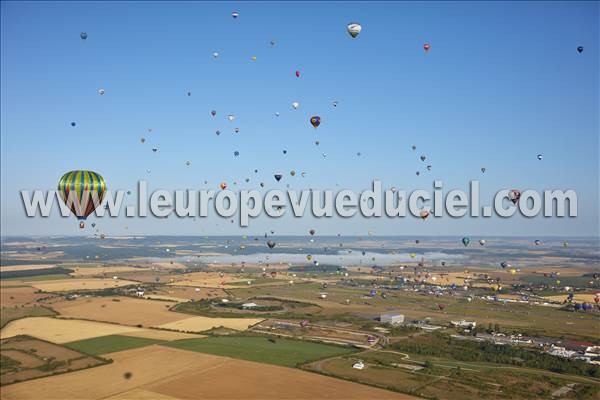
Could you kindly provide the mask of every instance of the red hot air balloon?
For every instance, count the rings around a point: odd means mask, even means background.
[[[423,46],[424,51],[427,52],[428,52],[430,48],[430,44],[429,43],[425,43]]]
[[[295,75],[298,79],[300,76],[300,71],[296,70],[295,73]]]

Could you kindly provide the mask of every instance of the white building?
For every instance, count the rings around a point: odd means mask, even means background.
[[[356,369],[362,370],[365,366],[363,362],[362,361],[362,360],[357,361],[359,362],[354,363],[352,367]]]
[[[258,306],[256,303],[250,302],[251,303],[246,303],[242,304],[242,308],[247,309],[254,308]]]
[[[470,321],[461,320],[459,321],[450,321],[450,323],[454,326],[455,326],[463,328],[471,329],[476,327],[476,322]]]
[[[384,323],[388,323],[393,325],[396,324],[400,324],[404,322],[404,315],[399,313],[393,312],[389,312],[391,313],[384,313],[380,315],[380,322]]]

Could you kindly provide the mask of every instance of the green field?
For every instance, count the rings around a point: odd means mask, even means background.
[[[154,344],[160,344],[165,342],[163,341],[154,339],[133,337],[118,335],[109,335],[67,343],[65,346],[81,352],[93,355],[98,355],[131,349],[142,347]]]
[[[274,343],[265,337],[245,336],[223,336],[221,337],[211,337],[199,339],[186,339],[168,343],[166,346],[216,355],[229,357],[289,367],[294,367],[315,360],[340,355],[345,355],[355,352],[354,349],[331,345],[295,340],[276,338]]]

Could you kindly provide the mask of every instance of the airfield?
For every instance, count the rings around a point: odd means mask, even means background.
[[[347,247],[364,256],[342,259],[351,252],[334,252],[294,238],[281,245],[286,250],[265,255],[262,240],[240,239],[170,239],[166,246],[163,239],[152,238],[131,240],[78,239],[67,245],[64,239],[44,239],[34,243],[44,257],[39,269],[31,261],[32,242],[2,241],[1,293],[2,297],[2,399],[72,398],[91,399],[151,399],[244,398],[254,399],[357,398],[392,399],[422,398],[477,399],[485,395],[494,398],[529,398],[533,389],[538,398],[576,397],[590,400],[600,393],[600,373],[594,364],[566,364],[563,371],[545,368],[540,364],[512,365],[482,352],[479,360],[452,353],[453,345],[484,351],[472,334],[454,325],[457,321],[472,320],[485,330],[509,336],[518,333],[547,344],[567,346],[573,343],[598,345],[599,311],[573,312],[574,303],[593,304],[600,286],[593,274],[598,265],[598,253],[586,242],[571,241],[569,251],[559,244],[542,249],[534,248],[537,262],[528,264],[531,256],[521,249],[511,260],[519,269],[512,273],[489,263],[479,249],[455,251],[451,241],[416,245],[406,240],[381,239],[387,249],[375,249],[373,240],[350,239]],[[394,326],[378,321],[381,313],[401,312],[405,322]],[[544,354],[548,346],[514,346],[519,352]],[[452,256],[444,263],[431,257],[435,250]],[[88,249],[91,242],[98,252],[82,253],[77,240]],[[512,250],[491,245],[490,252],[507,254]],[[126,255],[111,256],[107,248],[127,251]],[[420,344],[431,343],[431,352],[424,351]],[[193,250],[200,241],[202,250]]]

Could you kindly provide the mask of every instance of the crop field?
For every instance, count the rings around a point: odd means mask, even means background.
[[[136,282],[117,279],[116,280],[111,278],[104,279],[95,278],[87,279],[63,279],[47,281],[31,281],[31,286],[45,292],[63,292],[77,290],[93,290],[111,288],[136,284]]]
[[[82,320],[77,320],[43,317],[33,317],[31,318],[24,318],[13,321],[6,325],[0,332],[2,339],[22,335],[26,335],[60,344],[108,335],[116,335],[118,334],[144,337],[153,339],[166,340],[176,340],[190,337],[178,332],[158,331],[106,323]]]
[[[8,339],[3,339],[0,343],[1,347],[2,371],[0,378],[0,385],[6,385],[12,383],[59,373],[68,372],[99,365],[105,363],[103,360],[57,345],[25,336],[21,336]]]
[[[64,345],[67,347],[86,354],[98,355],[115,352],[147,346],[154,344],[164,343],[164,341],[154,339],[119,335],[109,335],[67,343]]]
[[[22,265],[0,266],[0,274],[7,272],[21,271],[32,270],[40,270],[54,268],[57,266],[54,264],[20,264]]]
[[[267,400],[323,398],[334,399],[408,399],[413,397],[294,369],[262,364],[160,346],[151,346],[105,355],[114,361],[110,364],[73,373],[43,378],[35,381],[18,383],[3,388],[2,397],[6,400],[23,399],[27,400],[76,398],[81,399],[111,399],[115,400],[154,399],[158,400],[212,398]],[[130,373],[131,379],[124,379],[124,372]],[[230,384],[234,378],[236,384]]]
[[[50,296],[48,294],[36,293],[36,289],[29,286],[6,287],[2,286],[0,293],[0,306],[4,308],[14,307],[12,306],[30,305],[34,304],[39,299]]]
[[[142,299],[120,296],[110,297],[82,297],[72,300],[57,302],[52,304],[52,308],[58,312],[61,316],[80,319],[88,319],[97,321],[117,323],[124,325],[141,325],[145,327],[165,324],[187,318],[187,315],[168,311],[174,303],[163,301]]]
[[[157,326],[159,328],[185,332],[202,332],[219,327],[223,327],[240,331],[246,330],[251,326],[260,322],[264,319],[242,318],[214,318],[199,316],[194,317],[189,317],[165,324]]]
[[[195,339],[181,340],[167,344],[176,348],[223,356],[284,366],[293,367],[317,359],[352,353],[356,350],[351,348],[303,341],[278,338],[274,339],[261,336],[221,336],[197,340]]]

